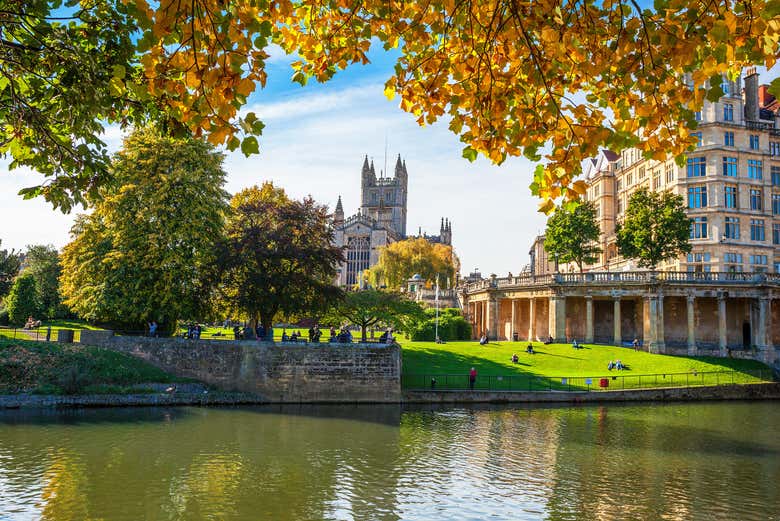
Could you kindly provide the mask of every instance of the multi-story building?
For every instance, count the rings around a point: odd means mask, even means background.
[[[589,186],[586,198],[594,202],[602,231],[602,256],[589,270],[628,270],[636,268],[633,261],[622,258],[616,248],[615,224],[623,218],[631,194],[640,187],[656,190],[669,190],[684,197],[692,223],[690,233],[692,252],[658,267],[664,271],[733,271],[780,272],[780,126],[777,114],[777,102],[764,85],[759,86],[756,69],[749,69],[743,77],[733,81],[724,80],[722,87],[724,94],[717,102],[705,102],[703,110],[695,115],[699,125],[693,135],[699,139],[696,150],[688,154],[686,164],[680,168],[671,157],[663,161],[644,159],[638,149],[627,149],[618,154],[606,150],[587,163],[584,170]]]

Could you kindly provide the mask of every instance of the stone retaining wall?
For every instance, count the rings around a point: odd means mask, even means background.
[[[115,394],[91,395],[0,395],[0,409],[39,408],[114,407],[147,406],[216,405],[262,404],[267,402],[256,395],[245,393],[222,393],[218,392],[200,393],[177,393],[172,394],[162,393],[152,393],[119,395]]]
[[[533,402],[583,403],[590,402],[669,401],[743,400],[780,400],[780,383],[768,383],[764,384],[732,385],[697,387],[636,390],[584,392],[526,392],[504,391],[405,391],[403,398],[405,403],[510,403]]]
[[[144,360],[176,376],[196,379],[224,391],[234,391],[254,394],[269,402],[400,402],[401,351],[398,345],[388,346],[373,344],[304,344],[225,340],[195,340],[176,338],[157,338],[103,335],[99,337],[82,337],[82,342],[126,353]]]

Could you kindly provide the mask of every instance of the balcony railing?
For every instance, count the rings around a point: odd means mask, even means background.
[[[495,277],[467,284],[465,288],[467,292],[473,292],[491,288],[504,288],[534,286],[584,284],[653,283],[706,284],[741,284],[750,285],[761,284],[780,285],[780,274],[774,273],[750,272],[682,272],[663,271],[659,272],[643,271],[628,271],[626,272],[596,272],[574,273],[560,273],[539,276],[527,275],[508,277]]]

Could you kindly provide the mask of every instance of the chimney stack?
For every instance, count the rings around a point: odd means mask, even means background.
[[[755,67],[751,67],[745,70],[744,87],[745,119],[749,121],[759,121],[759,108],[758,75]]]

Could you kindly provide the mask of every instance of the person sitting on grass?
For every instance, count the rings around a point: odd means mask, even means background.
[[[488,339],[486,334],[484,333],[483,333],[479,341],[480,346],[481,345],[485,345],[488,344]]]
[[[515,353],[514,353],[511,358],[512,363],[516,364],[519,363],[519,358],[517,354]]]
[[[547,340],[543,343],[546,345],[552,344],[554,340],[553,340],[552,336],[549,336]]]
[[[580,347],[580,346],[575,338],[572,343],[572,347],[575,349],[579,349]]]
[[[613,361],[610,360],[607,367],[609,371],[612,371],[614,369],[615,365],[613,362]]]
[[[618,359],[615,364],[615,368],[618,370],[622,370],[626,368],[625,367],[622,363],[621,360]]]
[[[535,352],[532,344],[530,343],[529,343],[526,349],[526,352],[529,354],[535,354]]]
[[[289,338],[285,328],[282,334],[281,340],[282,342],[286,342],[290,339]]]

